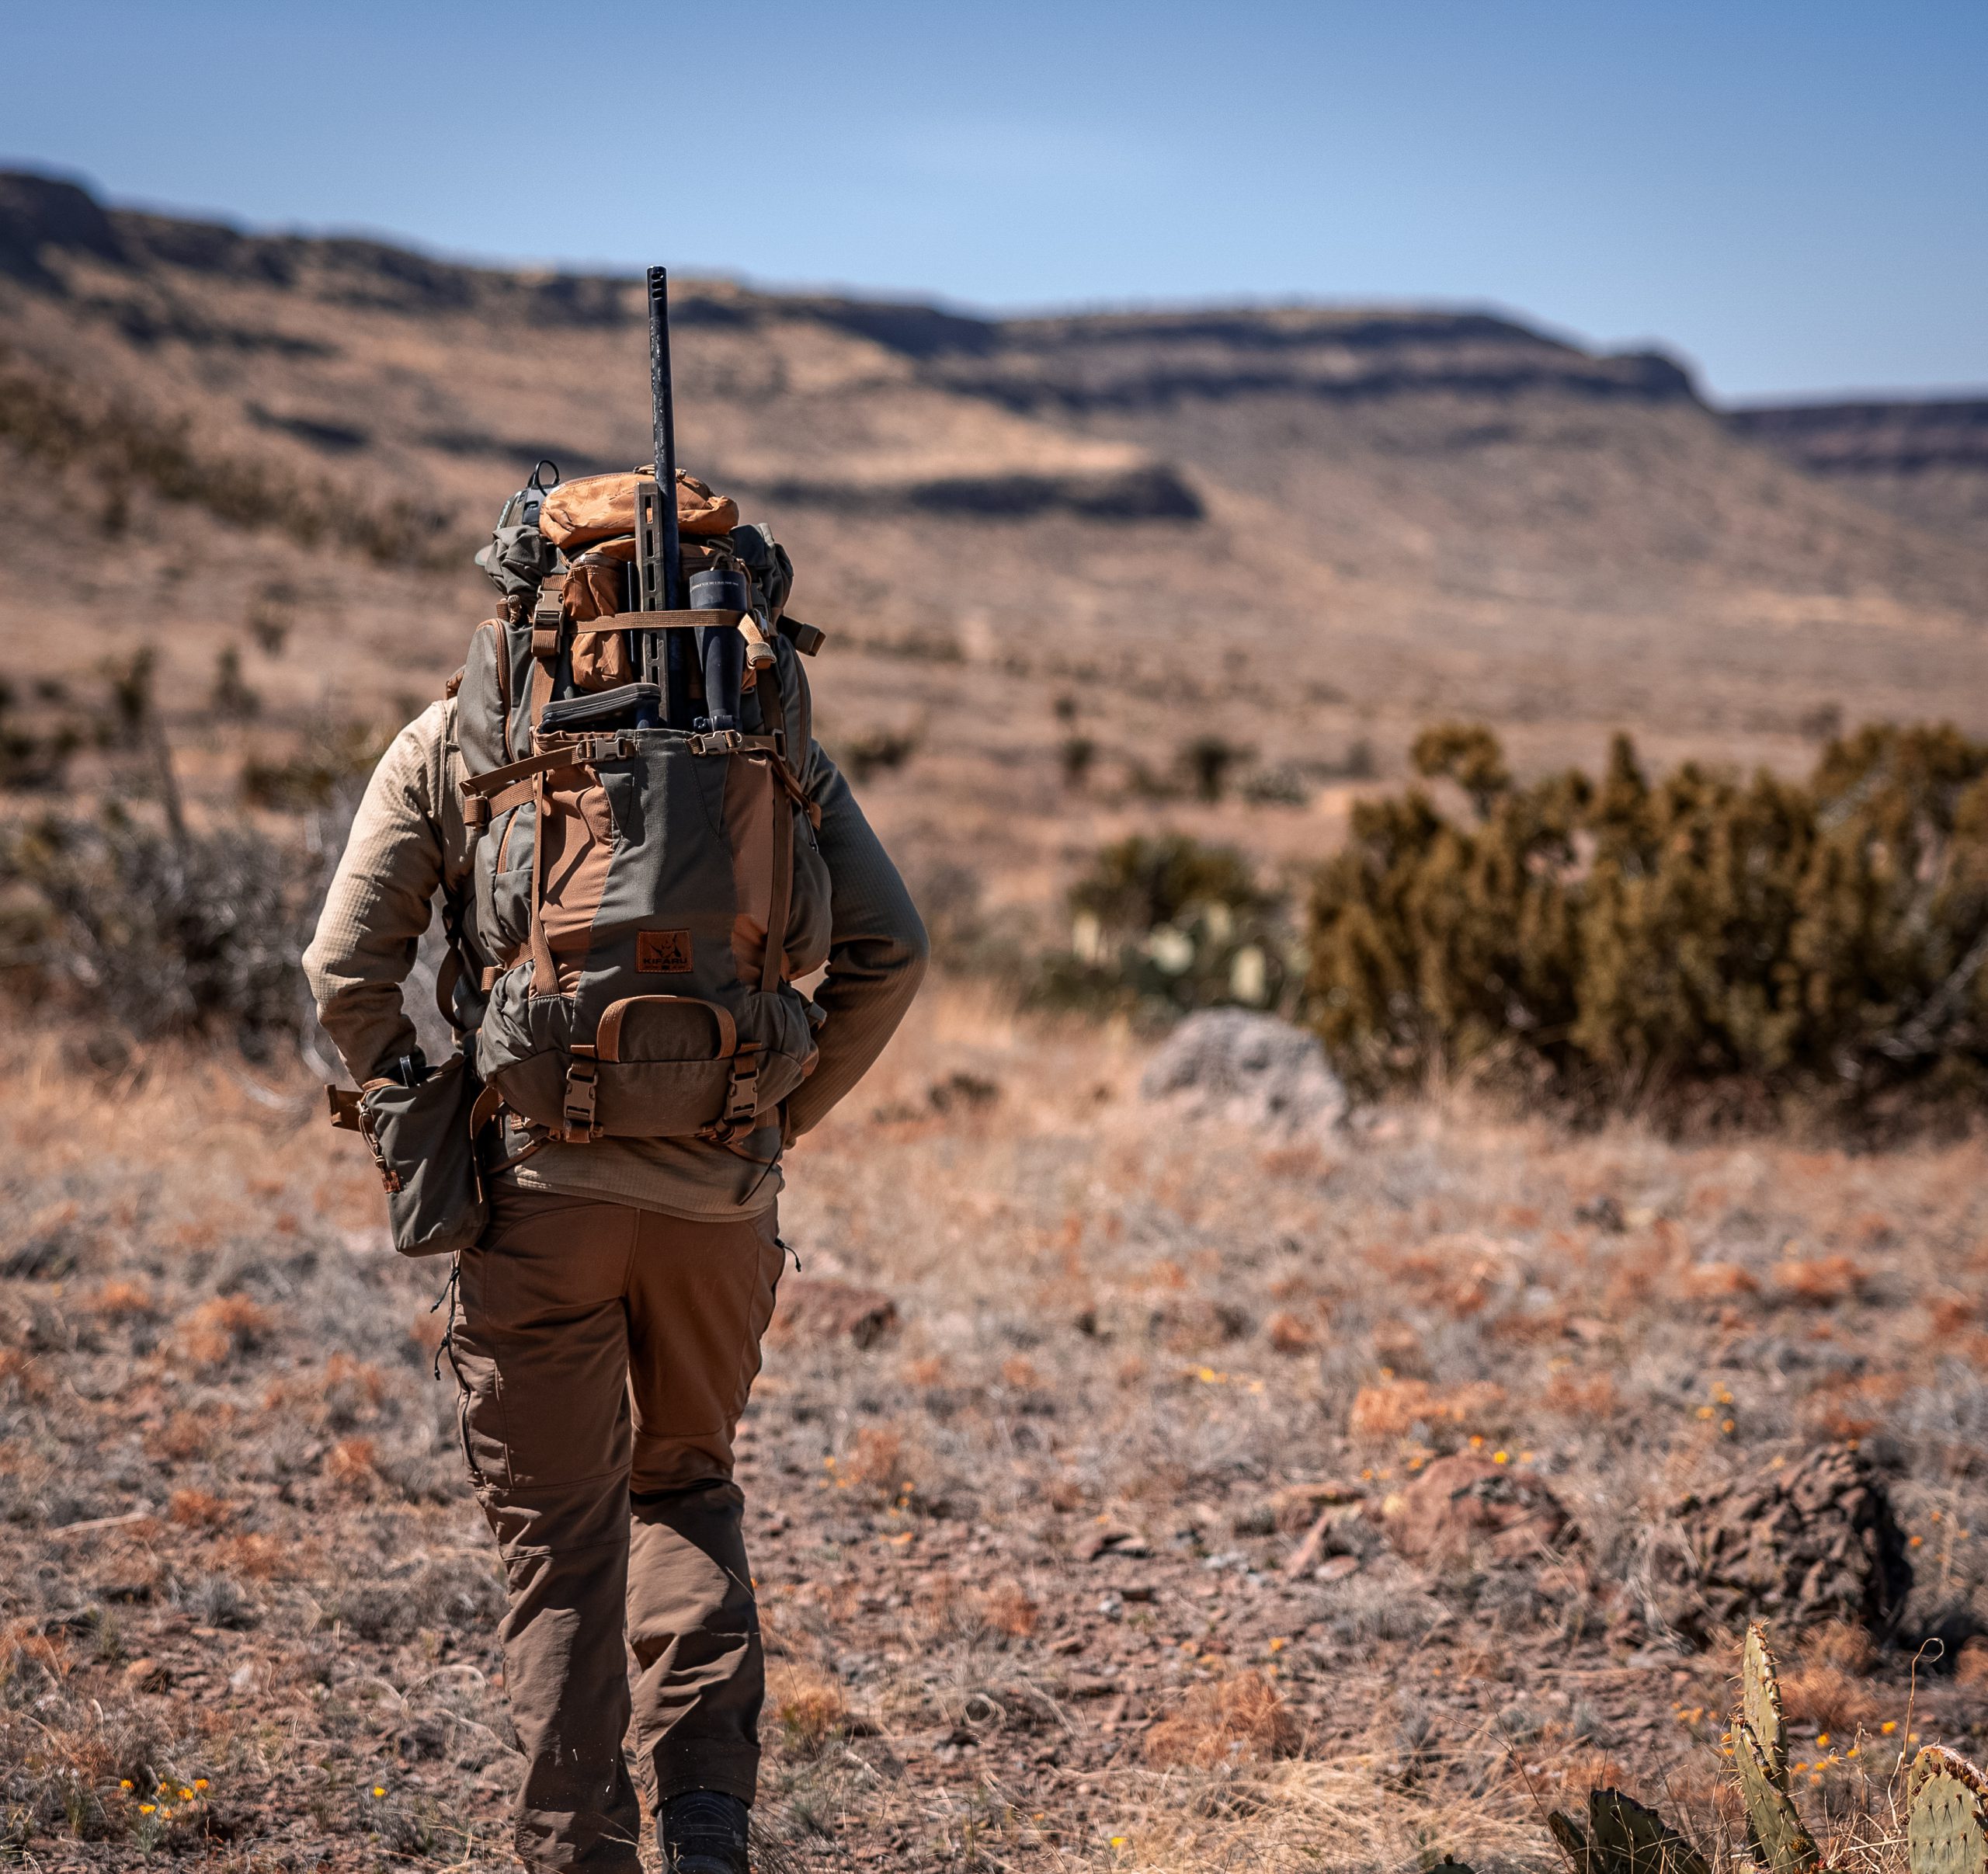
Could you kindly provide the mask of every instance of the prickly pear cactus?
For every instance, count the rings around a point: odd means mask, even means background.
[[[1790,1792],[1786,1730],[1774,1659],[1762,1625],[1757,1622],[1748,1627],[1743,1651],[1740,1721],[1753,1736],[1769,1782],[1785,1794]]]
[[[1561,1811],[1553,1810],[1547,1815],[1548,1830],[1562,1852],[1572,1874],[1594,1874],[1594,1858],[1588,1835],[1580,1824]]]
[[[1748,1845],[1756,1862],[1769,1874],[1815,1874],[1821,1861],[1816,1843],[1803,1825],[1787,1788],[1785,1761],[1781,1778],[1777,1779],[1750,1725],[1743,1720],[1734,1727],[1734,1753],[1747,1823]]]
[[[1988,1828],[1984,1828],[1983,1798],[1988,1790],[1981,1772],[1965,1758],[1939,1747],[1927,1747],[1915,1758],[1909,1778],[1908,1850],[1910,1874],[1988,1874]]]
[[[1710,1874],[1706,1861],[1655,1812],[1612,1789],[1597,1788],[1589,1792],[1588,1867],[1596,1874]]]

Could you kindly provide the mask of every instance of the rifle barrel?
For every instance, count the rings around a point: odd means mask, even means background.
[[[664,565],[663,609],[675,610],[680,605],[680,544],[676,495],[676,471],[672,373],[669,342],[666,268],[654,266],[647,270],[655,475],[662,492],[661,514]]]

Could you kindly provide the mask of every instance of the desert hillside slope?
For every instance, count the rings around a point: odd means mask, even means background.
[[[1736,433],[1764,443],[1810,471],[1892,508],[1923,523],[1946,527],[1980,543],[1988,527],[1988,398],[1882,399],[1754,406],[1733,412],[1729,421]]]
[[[872,784],[877,814],[915,853],[972,845],[982,869],[1038,899],[1064,853],[1159,812],[1222,822],[1223,812],[1155,801],[1182,742],[1215,732],[1316,784],[1374,758],[1385,774],[1416,725],[1438,713],[1487,717],[1525,763],[1593,755],[1611,728],[1635,725],[1656,752],[1795,763],[1819,720],[1946,714],[1988,728],[1988,544],[1952,524],[1953,500],[1875,499],[1757,417],[1737,429],[1661,356],[1604,356],[1490,313],[1286,308],[1004,320],[698,280],[677,282],[673,301],[683,460],[775,524],[801,567],[794,609],[832,631],[818,675],[829,739],[918,739],[913,763]],[[370,241],[269,235],[106,207],[71,184],[0,177],[0,450],[15,495],[0,617],[33,673],[78,683],[114,654],[150,641],[192,790],[224,801],[250,752],[338,718],[388,721],[435,692],[488,596],[466,555],[537,455],[571,474],[646,458],[645,339],[638,282],[461,266]],[[1332,784],[1306,787],[1307,808],[1225,829],[1270,852],[1315,851],[1344,798]],[[219,657],[232,649],[261,705],[249,728],[217,725],[207,707]],[[1066,788],[1055,751],[1075,733],[1095,745],[1086,791]]]

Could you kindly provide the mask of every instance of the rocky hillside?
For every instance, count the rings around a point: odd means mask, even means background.
[[[1988,399],[1950,398],[1821,403],[1751,408],[1733,412],[1728,421],[1735,433],[1767,447],[1813,475],[1824,477],[1923,523],[1966,534],[1979,544],[1988,526]]]
[[[1798,762],[1805,734],[1840,715],[1955,714],[1988,728],[1988,545],[1870,495],[1871,475],[1832,472],[1754,416],[1735,427],[1661,356],[1602,356],[1489,313],[1277,308],[1008,320],[692,280],[673,287],[682,459],[776,524],[802,568],[795,608],[833,633],[818,674],[830,737],[919,752],[869,791],[888,826],[1039,899],[1066,850],[1159,815],[1294,856],[1315,852],[1344,799],[1334,774],[1391,765],[1417,725],[1437,713],[1486,716],[1523,762],[1593,756],[1609,728],[1632,723],[1652,752]],[[384,723],[433,693],[488,599],[466,556],[537,456],[572,474],[645,459],[648,425],[642,293],[636,280],[468,267],[370,241],[271,235],[108,207],[71,184],[0,177],[0,459],[15,495],[0,618],[37,674],[78,687],[110,656],[151,645],[189,787],[228,799],[244,760],[353,718]],[[1209,733],[1246,748],[1300,812],[1242,818],[1168,798],[1182,742]],[[1058,754],[1088,742],[1080,791]],[[230,659],[253,709],[218,678]]]

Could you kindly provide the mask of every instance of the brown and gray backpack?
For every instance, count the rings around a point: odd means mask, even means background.
[[[792,566],[767,530],[739,523],[735,504],[680,475],[676,492],[683,579],[724,572],[738,607],[697,629],[744,631],[753,645],[734,728],[636,726],[620,706],[641,655],[631,599],[636,472],[520,492],[480,561],[506,594],[502,614],[477,627],[456,686],[456,724],[474,899],[446,909],[452,954],[440,995],[465,1038],[462,1055],[414,1088],[377,1082],[345,1102],[346,1121],[365,1132],[388,1184],[398,1246],[417,1254],[461,1247],[481,1229],[483,1177],[554,1141],[579,1144],[609,1137],[691,1139],[769,1161],[781,1148],[783,1103],[812,1069],[818,1011],[793,985],[827,958],[831,895],[805,784],[812,736],[812,701],[797,650],[818,648],[822,635],[784,616]]]

